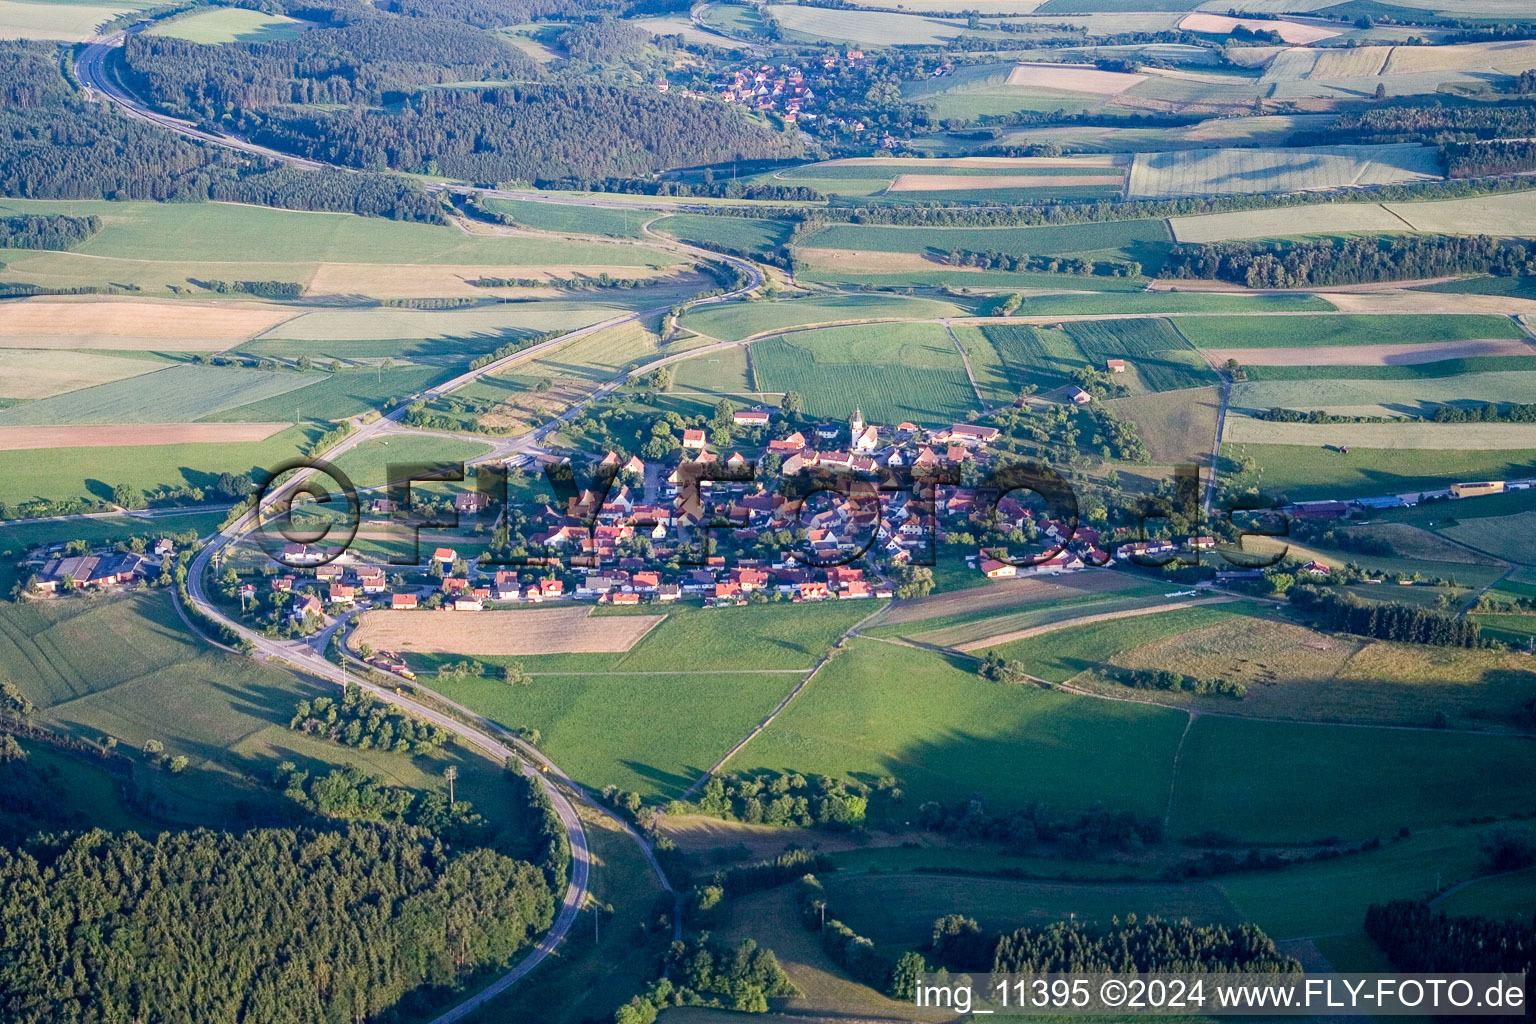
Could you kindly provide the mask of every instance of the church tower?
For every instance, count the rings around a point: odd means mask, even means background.
[[[860,409],[856,407],[849,421],[850,431],[850,439],[856,439],[862,433],[866,425]]]

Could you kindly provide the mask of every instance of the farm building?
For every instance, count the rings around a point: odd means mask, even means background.
[[[1506,488],[1505,481],[1490,481],[1452,484],[1450,490],[1453,497],[1458,498],[1475,497],[1503,493]]]
[[[987,578],[992,579],[1011,578],[1017,576],[1017,569],[1014,565],[993,559],[983,559],[980,563],[980,569]]]
[[[142,559],[137,555],[125,553],[110,553],[101,555],[88,555],[49,560],[33,583],[33,588],[40,592],[54,593],[67,581],[76,586],[104,586],[128,582],[142,574]]]
[[[1106,370],[1111,373],[1122,373],[1126,371],[1127,365],[1125,360],[1121,359],[1106,359]]]
[[[962,444],[971,445],[983,445],[988,444],[995,440],[999,433],[997,428],[967,424],[955,424],[950,428],[949,439]]]
[[[1092,401],[1092,396],[1084,389],[1078,387],[1074,387],[1069,390],[1068,395],[1071,402],[1078,405],[1086,405]]]

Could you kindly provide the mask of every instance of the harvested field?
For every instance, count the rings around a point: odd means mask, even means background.
[[[1411,226],[1380,204],[1352,203],[1330,203],[1313,206],[1291,207],[1170,218],[1169,223],[1179,243],[1203,243],[1229,240],[1286,237],[1310,234],[1371,233],[1408,232]]]
[[[1321,27],[1280,20],[1244,19],[1206,13],[1191,13],[1178,24],[1181,30],[1200,33],[1230,34],[1233,29],[1240,26],[1251,31],[1264,31],[1276,33],[1286,42],[1296,44],[1308,44],[1339,35],[1339,32]]]
[[[138,3],[106,5],[48,2],[24,2],[20,0],[0,0],[0,39],[45,39],[69,42],[82,42],[94,35],[98,26],[117,17],[147,5]]]
[[[1317,424],[1273,422],[1232,414],[1226,420],[1222,441],[1233,443],[1333,446],[1359,446],[1371,448],[1471,450],[1536,450],[1536,424],[1516,423],[1435,423],[1429,422]]]
[[[1431,146],[1403,144],[1397,145],[1294,148],[1192,150],[1137,154],[1131,169],[1129,192],[1132,198],[1165,198],[1193,195],[1223,195],[1309,191],[1441,179],[1437,151]]]
[[[41,426],[0,426],[0,451],[64,448],[109,447],[132,447],[202,443],[259,442],[289,427],[289,423],[188,423],[136,424],[129,427],[119,424],[88,424]]]
[[[1111,96],[1118,95],[1148,79],[1146,75],[1104,71],[1082,65],[1070,64],[1019,64],[1008,74],[1007,85]]]
[[[29,299],[5,304],[5,316],[0,318],[0,348],[16,348],[217,351],[253,337],[294,316],[294,311],[275,307],[187,302],[166,302],[126,300],[71,301],[56,299]]]
[[[1123,174],[1092,175],[1088,174],[1042,176],[986,175],[917,175],[903,174],[896,178],[887,191],[893,192],[946,191],[980,189],[1093,186],[1106,185],[1117,186],[1123,184]]]
[[[800,176],[815,177],[817,171],[836,166],[892,168],[914,167],[993,168],[1056,168],[1113,167],[1122,164],[1122,158],[1113,153],[1076,155],[1065,157],[987,157],[979,156],[930,159],[882,157],[854,157],[837,159],[795,168]]]
[[[1457,44],[1431,47],[1401,46],[1392,48],[1383,73],[1389,75],[1481,70],[1491,68],[1506,74],[1517,74],[1536,65],[1536,41],[1514,40],[1509,41]]]
[[[326,263],[317,266],[307,283],[306,295],[353,295],[372,298],[455,297],[491,298],[518,295],[550,295],[550,288],[487,288],[470,285],[469,281],[481,278],[529,279],[543,281],[580,275],[594,277],[606,273],[615,278],[667,278],[666,283],[673,283],[674,266],[623,266],[619,265],[457,266],[385,265]],[[688,284],[701,277],[687,274]],[[686,282],[680,276],[675,282],[680,285]]]
[[[898,253],[843,249],[802,248],[795,251],[799,262],[809,268],[823,268],[848,273],[898,273],[904,271],[930,271],[941,269],[946,273],[983,273],[978,267],[952,267],[920,253]]]
[[[0,397],[15,399],[33,400],[147,373],[163,368],[166,364],[152,360],[91,353],[78,354],[63,360],[55,352],[26,349],[2,349],[0,353]]]
[[[1326,299],[1342,312],[1376,314],[1446,313],[1488,313],[1505,315],[1536,314],[1536,298],[1511,294],[1426,290],[1391,290],[1375,292],[1325,292]]]
[[[1439,344],[1350,345],[1336,346],[1257,348],[1207,348],[1201,349],[1216,366],[1232,358],[1245,365],[1266,366],[1314,365],[1319,366],[1375,366],[1414,365],[1474,357],[1510,357],[1531,356],[1534,351],[1530,343],[1517,339],[1485,339]]]
[[[1383,204],[1388,211],[1404,220],[1417,231],[1456,234],[1486,234],[1494,236],[1529,235],[1536,232],[1536,190],[1505,195],[1426,203],[1395,203]]]
[[[624,653],[665,619],[665,615],[594,616],[590,607],[572,607],[550,609],[476,612],[374,610],[363,613],[349,643],[355,648],[366,642],[379,651],[498,656],[525,656],[568,653]]]

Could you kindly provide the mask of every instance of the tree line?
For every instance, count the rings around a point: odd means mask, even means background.
[[[1255,288],[1284,288],[1376,282],[1482,273],[1503,276],[1536,275],[1536,260],[1526,242],[1493,239],[1487,236],[1381,235],[1297,242],[1239,241],[1174,246],[1160,276],[1175,279],[1218,279]]]
[[[1043,973],[1068,970],[1093,972],[1258,973],[1290,974],[1300,972],[1300,963],[1276,950],[1274,942],[1257,925],[1195,925],[1186,920],[1170,921],[1155,917],[1139,919],[1133,914],[1104,926],[1076,921],[1058,922],[1042,927],[1023,927],[998,938],[991,967],[994,973]]]
[[[417,828],[354,824],[343,828],[264,829],[235,834],[206,831],[169,831],[149,839],[134,832],[41,836],[22,849],[0,851],[0,906],[5,906],[7,927],[0,933],[0,997],[13,1024],[71,1024],[108,1020],[219,1020],[273,1024],[305,1024],[317,1020],[390,1020],[418,986],[453,986],[478,966],[508,963],[553,921],[554,898],[536,868],[484,848],[455,854],[428,832]]]
[[[316,735],[359,749],[376,749],[427,756],[440,748],[449,738],[449,733],[440,727],[414,718],[365,692],[356,684],[349,684],[339,702],[328,696],[299,701],[289,722],[290,729],[312,735]]]
[[[1319,590],[1309,587],[1296,587],[1289,590],[1292,603],[1313,617],[1322,628],[1385,640],[1440,646],[1468,648],[1480,647],[1483,643],[1477,623],[1442,611],[1398,603],[1367,602],[1351,594],[1342,596],[1328,589]]]
[[[1453,916],[1434,910],[1424,901],[1400,900],[1368,907],[1364,925],[1366,933],[1383,950],[1397,970],[1409,972],[1441,972],[1512,973],[1529,972],[1536,952],[1536,921],[1494,920],[1480,916]]]
[[[1142,271],[1141,263],[1132,261],[1098,261],[1069,256],[1017,254],[997,251],[981,252],[959,249],[949,251],[947,263],[951,266],[1004,270],[1011,272],[1028,272],[1111,277],[1138,277]]]

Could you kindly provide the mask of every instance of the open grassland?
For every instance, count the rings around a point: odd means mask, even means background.
[[[788,241],[794,226],[788,221],[769,219],[751,219],[693,214],[679,214],[661,218],[653,224],[653,230],[670,235],[686,242],[714,245],[742,252],[770,252]]]
[[[29,299],[5,304],[5,316],[0,319],[0,348],[216,351],[255,336],[296,315],[294,310],[245,304],[140,301],[131,299],[72,301],[65,299]]]
[[[1439,528],[1441,533],[1457,541],[1500,558],[1528,565],[1536,565],[1536,512],[1526,511],[1512,515],[1497,517],[1480,517]],[[1449,510],[1453,516],[1457,510]]]
[[[633,321],[606,328],[571,341],[552,351],[516,366],[516,373],[525,376],[543,376],[551,379],[570,378],[595,384],[605,383],[626,370],[650,361],[658,355],[657,317],[644,322]]]
[[[1154,585],[1142,583],[1126,573],[1092,573],[1089,578],[1101,584],[1093,587],[1053,586],[1016,590],[1006,594],[1008,601],[997,600],[1004,585],[1001,581],[983,590],[972,590],[965,595],[970,601],[961,601],[951,594],[933,595],[921,600],[937,613],[946,608],[962,609],[918,618],[894,619],[885,616],[860,631],[860,635],[882,638],[901,638],[940,644],[961,643],[1019,628],[1013,621],[1018,616],[1049,616],[1059,609],[1101,608],[1105,603],[1161,596],[1164,590]],[[891,615],[902,612],[916,616],[921,611],[912,607],[913,602],[904,601],[892,607]],[[1074,610],[1064,618],[1071,618],[1086,612]]]
[[[1146,882],[1099,883],[967,877],[921,874],[899,875],[838,873],[824,879],[828,903],[839,919],[883,949],[898,950],[920,948],[931,940],[934,920],[954,912],[979,921],[985,931],[1005,933],[1021,927],[1040,927],[1071,919],[1107,927],[1114,918],[1157,916],[1174,919],[1187,918],[1197,924],[1236,924],[1240,918],[1218,887],[1206,882],[1174,883]]]
[[[995,812],[1036,800],[1046,800],[1059,809],[1079,809],[1097,803],[1147,814],[1161,813],[1167,797],[1173,751],[1184,725],[1183,714],[1134,705],[1111,704],[1025,687],[1003,687],[978,679],[969,662],[867,639],[854,641],[825,667],[792,704],[733,761],[733,769],[759,768],[871,779],[888,775],[900,779],[912,806],[933,799],[951,802],[979,792]]]
[[[38,449],[0,453],[0,501],[13,504],[37,498],[57,499],[76,497],[109,500],[118,483],[145,490],[161,486],[210,486],[222,472],[253,473],[297,455],[301,446],[323,432],[323,428],[310,424],[288,428],[257,443],[173,444],[135,448],[130,459],[112,448],[94,447]]]
[[[0,426],[0,451],[61,448],[98,447],[133,447],[186,444],[259,442],[289,427],[288,423],[194,423],[134,424],[131,430],[120,424],[45,426]]]
[[[1089,674],[1074,678],[1073,684],[1118,699],[1139,699],[1255,718],[1424,726],[1440,720],[1459,728],[1505,731],[1521,727],[1520,704],[1536,692],[1536,676],[1523,656],[1494,651],[1472,651],[1370,641],[1343,635],[1322,634],[1296,624],[1266,619],[1230,619],[1184,633],[1166,636],[1115,655],[1108,663],[1121,667],[1163,669],[1201,678],[1221,678],[1245,684],[1249,692],[1241,702],[1174,692],[1132,690]],[[1401,599],[1404,587],[1357,588],[1377,591],[1383,599]],[[1443,593],[1430,587],[1412,590]]]
[[[97,27],[122,15],[152,4],[136,2],[100,4],[69,3],[23,0],[0,0],[0,39],[43,39],[67,42],[82,42],[94,35]]]
[[[0,677],[12,681],[38,705],[40,724],[93,743],[111,735],[130,751],[153,739],[164,744],[167,756],[187,755],[190,767],[178,775],[140,765],[135,778],[168,821],[232,827],[287,810],[285,799],[269,785],[273,768],[285,759],[318,774],[347,761],[392,783],[425,790],[441,788],[441,771],[450,763],[460,769],[456,796],[475,802],[476,810],[498,825],[519,826],[519,805],[502,767],[451,745],[427,759],[344,747],[289,731],[286,726],[296,701],[336,690],[309,685],[290,675],[208,647],[184,628],[164,591],[118,599],[87,599],[0,606]]]
[[[629,210],[535,202],[488,197],[481,200],[482,205],[495,212],[506,215],[519,225],[539,230],[588,234],[622,238],[642,238],[642,225],[655,214],[647,210]]]
[[[1488,423],[1433,423],[1425,422],[1322,424],[1274,422],[1237,415],[1226,418],[1222,439],[1228,443],[1329,446],[1357,446],[1369,448],[1447,449],[1460,450],[1536,450],[1536,424]]]
[[[1274,408],[1323,411],[1343,415],[1388,416],[1422,416],[1432,414],[1438,405],[1475,406],[1490,402],[1536,402],[1536,370],[1522,370],[1511,372],[1479,372],[1443,377],[1372,378],[1362,375],[1358,379],[1325,377],[1319,379],[1251,380],[1233,386],[1230,409],[1240,412],[1258,412]],[[1358,368],[1348,368],[1353,376]]]
[[[402,222],[342,214],[297,212],[225,203],[169,204],[138,202],[0,200],[0,215],[55,214],[102,217],[103,230],[74,249],[75,253],[118,259],[151,260],[175,264],[224,262],[232,252],[258,255],[252,262],[297,264],[340,263],[490,266],[533,265],[645,266],[681,262],[662,253],[626,245],[502,235],[468,235],[452,227]],[[237,262],[228,262],[227,278],[246,279]]]
[[[392,464],[453,463],[470,460],[489,451],[491,446],[482,442],[424,435],[403,435],[367,441],[336,458],[335,465],[359,487],[382,487],[389,481],[388,466]]]
[[[751,354],[758,386],[766,392],[799,392],[806,414],[818,417],[844,417],[857,405],[871,422],[957,423],[978,406],[976,396],[967,378],[958,352],[940,324],[894,324],[829,328],[787,335],[753,343]]]
[[[958,625],[906,634],[919,643],[967,651],[988,647],[999,638],[1017,635],[1085,617],[1141,613],[1168,604],[1161,591],[1149,588],[1149,592],[1124,596],[1087,597],[1056,603],[1046,608],[1037,608],[984,618]]]
[[[0,397],[12,399],[33,400],[91,387],[148,373],[164,368],[166,364],[158,360],[91,353],[77,353],[65,358],[52,351],[24,349],[0,350]]]
[[[1527,920],[1536,908],[1536,869],[1528,868],[1515,874],[1494,878],[1481,879],[1450,895],[1439,907],[1447,913],[1456,916],[1483,916],[1498,919]]]
[[[1142,588],[1145,584],[1134,576],[1116,572],[1083,572],[1060,576],[990,581],[980,587],[958,593],[933,594],[922,598],[905,599],[890,606],[866,631],[875,636],[909,636],[902,626],[918,629],[941,628],[1009,612],[1022,606],[1073,599],[1087,595],[1112,594]]]
[[[777,604],[736,608],[705,609],[693,604],[673,604],[667,608],[666,621],[646,635],[627,652],[620,654],[558,654],[526,657],[518,659],[486,658],[487,664],[504,664],[513,659],[530,672],[570,675],[609,672],[633,674],[700,673],[808,669],[856,622],[878,610],[867,600],[815,604]],[[411,656],[422,671],[433,671],[438,664],[458,660],[450,656]],[[598,619],[627,616],[629,611],[599,610]]]
[[[1004,252],[1016,255],[1064,255],[1097,254],[1100,259],[1121,258],[1140,261],[1149,272],[1155,272],[1162,264],[1171,236],[1163,220],[1132,220],[1057,226],[992,228],[915,228],[853,225],[831,225],[803,239],[802,247],[895,253],[930,254],[945,256],[954,249]]]
[[[355,648],[366,642],[378,651],[520,656],[568,653],[618,653],[626,651],[665,618],[661,615],[594,618],[591,607],[570,606],[546,609],[477,612],[373,610],[363,613],[348,642]]]
[[[297,373],[187,364],[177,364],[149,373],[34,402],[0,412],[0,426],[86,424],[161,423],[188,422],[304,387],[311,380]]]
[[[867,295],[848,295],[710,305],[685,314],[682,325],[710,338],[732,341],[807,324],[847,322],[875,319],[926,319],[966,315],[968,310],[952,301],[904,296]]]
[[[1438,490],[1460,481],[1492,479],[1517,479],[1536,475],[1536,451],[1513,451],[1353,448],[1346,454],[1316,446],[1241,444],[1222,444],[1222,458],[1234,462],[1245,455],[1255,458],[1260,470],[1259,484],[1266,492],[1284,495],[1294,501],[1399,494]]]
[[[1135,396],[1107,401],[1103,406],[1120,419],[1135,423],[1153,464],[1161,465],[1186,464],[1196,460],[1207,460],[1216,438],[1221,397],[1216,387],[1186,389],[1175,392]]]
[[[1440,179],[1441,175],[1436,150],[1429,146],[1408,144],[1381,146],[1337,146],[1302,149],[1239,149],[1193,150],[1137,154],[1131,168],[1128,194],[1133,198],[1161,198],[1182,196],[1309,191]]]
[[[1394,345],[1409,343],[1438,343],[1477,339],[1523,339],[1523,333],[1511,318],[1489,315],[1335,315],[1329,316],[1237,317],[1210,316],[1182,320],[1179,329],[1196,347],[1217,349],[1282,348]]]
[[[281,15],[239,8],[214,8],[160,23],[149,30],[149,34],[168,36],[207,45],[235,42],[269,42],[292,38],[302,33],[308,26],[303,22]]]
[[[1330,725],[1290,724],[1204,716],[1194,721],[1183,750],[1171,822],[1172,836],[1188,836],[1216,830],[1251,841],[1294,841],[1336,835],[1351,840],[1393,834],[1401,827],[1420,828],[1473,817],[1536,809],[1528,781],[1536,771],[1536,741],[1531,738]]]
[[[714,674],[703,672],[660,673],[652,674],[595,673],[570,675],[540,674],[528,686],[512,687],[499,680],[429,680],[428,684],[483,715],[508,726],[535,728],[541,732],[541,749],[581,782],[597,789],[610,784],[651,797],[674,799],[771,711],[800,677],[794,674],[745,672]]]
[[[1216,374],[1165,319],[1146,319],[1069,321],[1056,327],[1006,324],[991,324],[955,331],[971,358],[978,382],[996,401],[1011,400],[1021,388],[1032,384],[1046,391],[1070,383],[1074,371],[1083,369],[1104,370],[1107,359],[1124,358],[1130,366],[1123,379],[1135,389],[1157,391],[1199,387],[1216,383]]]
[[[1063,682],[1123,651],[1139,647],[1156,640],[1224,621],[1236,615],[1243,622],[1260,613],[1252,604],[1233,603],[1179,609],[1158,614],[1100,621],[1079,627],[1060,630],[1005,644],[994,649],[1004,658],[1018,661],[1028,673],[1055,683]]]

